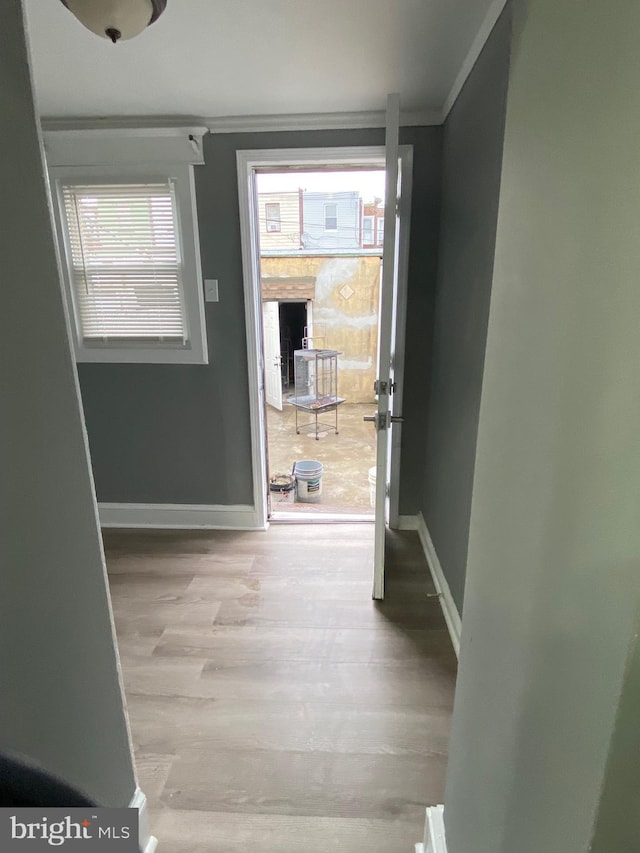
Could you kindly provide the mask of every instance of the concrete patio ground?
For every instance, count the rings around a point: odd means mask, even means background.
[[[272,510],[299,513],[348,513],[374,516],[370,501],[368,474],[376,459],[376,434],[372,423],[363,421],[364,415],[374,415],[376,404],[340,404],[338,414],[338,435],[332,430],[320,434],[317,441],[313,426],[301,427],[300,435],[296,434],[296,409],[285,401],[283,412],[267,405],[268,459],[270,477],[279,474],[291,474],[295,461],[316,460],[323,464],[322,495],[319,503],[277,503],[272,498]],[[299,424],[309,423],[312,419],[307,413],[300,411]],[[320,418],[322,422],[333,423],[334,414],[330,413]]]

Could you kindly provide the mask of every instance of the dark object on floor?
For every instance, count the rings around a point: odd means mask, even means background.
[[[88,798],[61,780],[34,766],[0,753],[0,807],[36,807],[40,806],[57,807],[88,807],[97,805]]]
[[[96,803],[74,788],[58,778],[31,764],[0,752],[0,808],[26,808],[45,807],[70,808],[97,807]]]

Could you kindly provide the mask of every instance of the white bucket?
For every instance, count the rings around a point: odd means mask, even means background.
[[[321,499],[322,489],[322,484],[323,464],[315,460],[304,460],[295,463],[294,470],[297,486],[297,500],[300,502],[317,502]]]
[[[372,466],[368,471],[369,494],[370,500],[370,506],[375,509],[376,497],[376,478],[377,466]]]

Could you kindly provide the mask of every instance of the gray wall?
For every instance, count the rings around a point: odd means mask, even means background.
[[[67,330],[29,74],[20,0],[5,0],[0,6],[0,111],[6,132],[0,134],[0,184],[4,190],[0,204],[0,239],[2,307],[0,321],[0,749],[24,754],[88,793],[104,806],[127,806],[136,790],[116,660],[105,571],[76,376]]]
[[[510,6],[506,7],[446,122],[444,133],[442,211],[434,333],[432,379],[430,389],[422,511],[456,604],[462,611],[477,433],[494,255],[511,32]]]
[[[629,654],[626,674],[608,760],[600,807],[591,849],[592,853],[627,853],[640,848],[640,743],[640,726],[638,722],[638,712],[640,705],[640,617],[636,625]]]
[[[366,145],[383,144],[383,130],[339,131],[212,135],[205,138],[205,166],[195,167],[203,275],[220,281],[220,303],[206,305],[210,361],[206,366],[79,364],[80,379],[98,499],[107,502],[222,504],[252,504],[249,407],[238,198],[235,155],[237,149]],[[435,276],[439,203],[441,128],[414,128],[402,130],[401,142],[415,145],[415,178],[410,275],[405,414],[411,423],[405,427],[402,493],[402,512],[416,512],[421,481],[413,472],[413,459],[423,456],[423,390],[428,380],[429,356],[425,341],[429,336]]]
[[[637,47],[640,4],[619,3],[614,16],[606,0],[580,4],[543,0],[518,0],[514,5],[514,28],[492,293],[476,454],[461,653],[445,800],[445,820],[451,853],[585,853],[590,849],[635,621],[639,590],[640,530],[638,523],[640,456],[638,452],[640,339],[637,328],[640,311],[640,189],[635,178],[640,168],[640,58]],[[628,849],[640,849],[639,837]]]

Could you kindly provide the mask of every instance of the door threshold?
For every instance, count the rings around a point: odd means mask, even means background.
[[[371,514],[355,513],[351,514],[345,513],[281,512],[276,512],[269,516],[268,520],[270,524],[286,523],[313,524],[334,523],[367,523],[374,524],[376,518]]]

